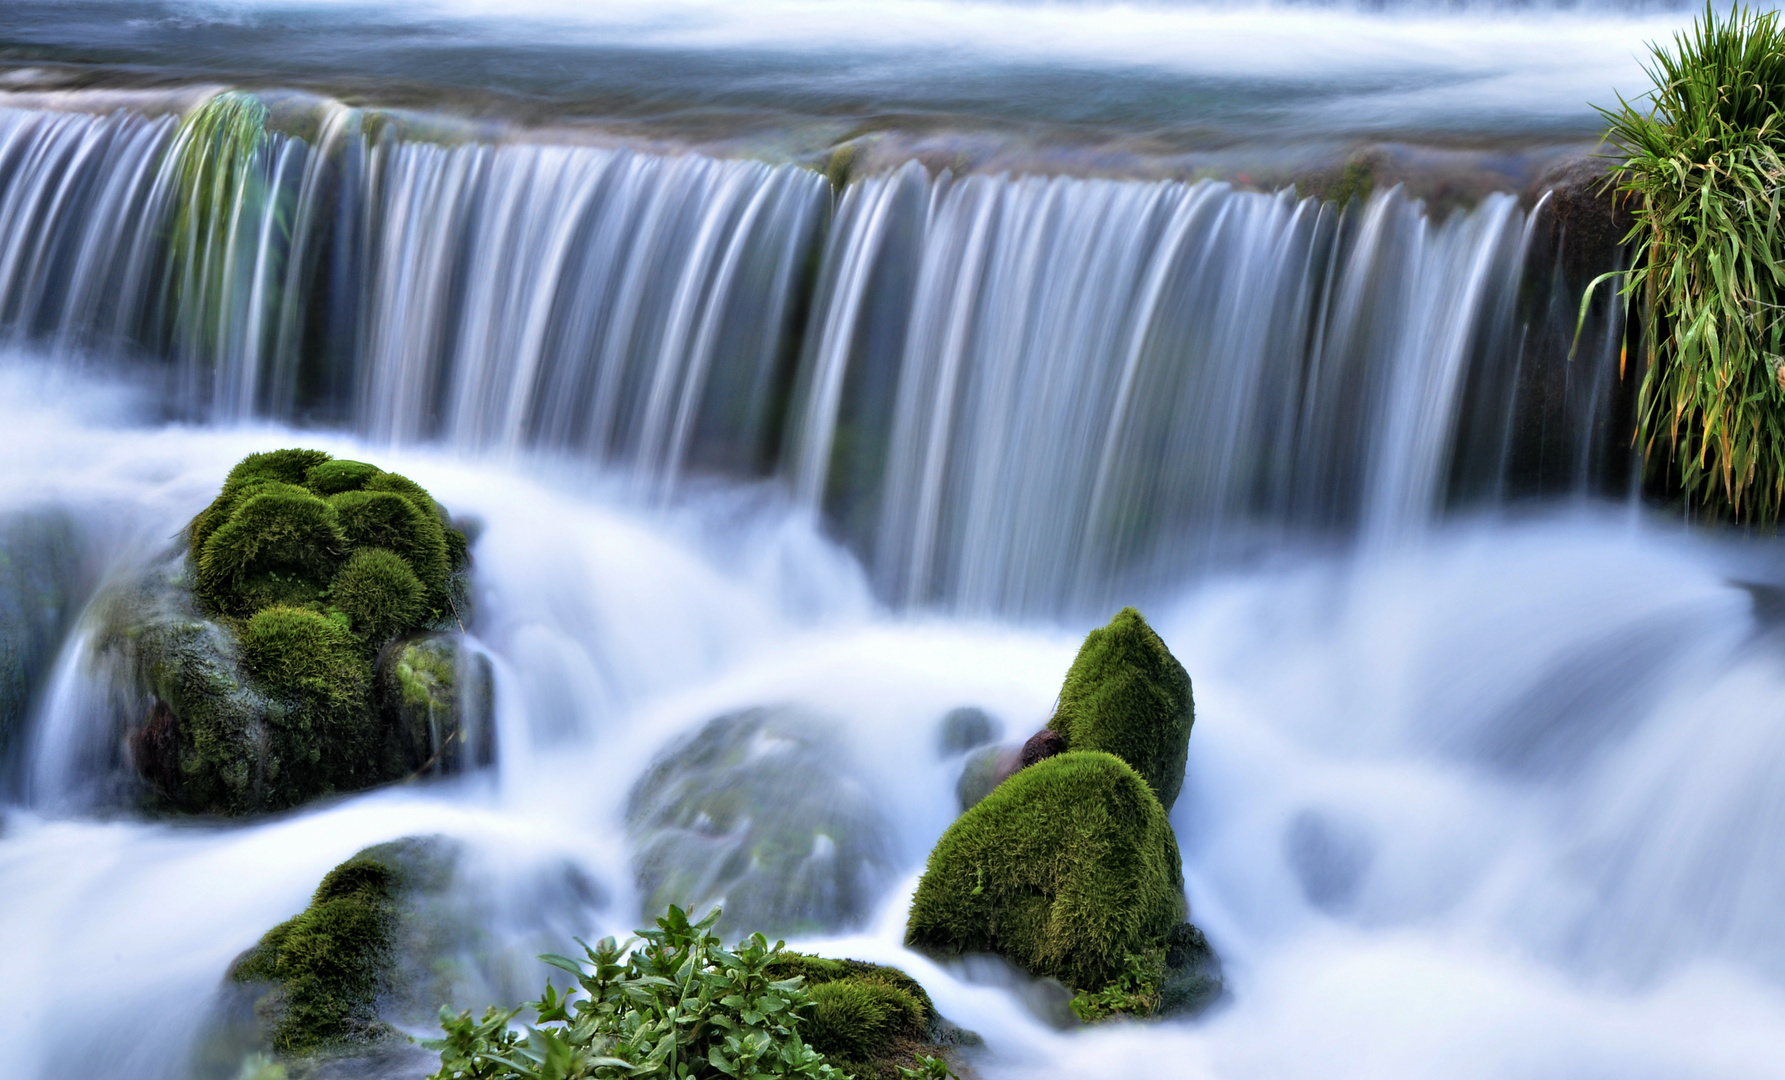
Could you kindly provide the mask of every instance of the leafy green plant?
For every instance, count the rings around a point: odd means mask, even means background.
[[[1617,192],[1633,209],[1637,222],[1625,241],[1637,246],[1632,268],[1596,280],[1619,279],[1626,306],[1637,309],[1647,358],[1639,395],[1638,443],[1651,476],[1677,488],[1693,505],[1716,516],[1766,524],[1776,522],[1785,499],[1785,321],[1779,317],[1781,289],[1785,289],[1785,235],[1781,231],[1781,181],[1785,179],[1785,34],[1777,14],[1736,7],[1723,18],[1709,5],[1691,30],[1676,34],[1673,48],[1653,46],[1653,92],[1603,113],[1609,124],[1607,140],[1621,159],[1616,166]],[[1590,287],[1580,309],[1583,321],[1593,291]]]
[[[551,954],[540,959],[571,974],[576,984],[560,996],[549,983],[540,999],[513,1010],[490,1009],[480,1020],[442,1008],[443,1038],[421,1043],[441,1053],[441,1066],[431,1080],[576,1080],[625,1077],[640,1080],[765,1080],[795,1077],[813,1080],[847,1080],[802,1039],[798,1027],[811,1001],[799,976],[776,981],[769,970],[784,949],[758,933],[728,951],[711,931],[721,916],[718,908],[696,923],[673,904],[653,929],[639,931],[636,940],[620,944],[610,937],[585,948],[586,962]],[[520,1033],[509,1027],[522,1008],[536,1011],[539,1022]]]
[[[1073,1012],[1080,1020],[1088,1023],[1104,1020],[1116,1015],[1126,1015],[1145,1019],[1158,1012],[1161,1000],[1160,983],[1164,965],[1164,949],[1140,955],[1132,954],[1125,955],[1123,972],[1117,979],[1099,991],[1079,991],[1069,1004]]]

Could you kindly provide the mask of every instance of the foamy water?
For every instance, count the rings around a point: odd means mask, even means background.
[[[413,834],[445,834],[467,844],[467,885],[527,991],[545,980],[530,954],[639,921],[620,819],[626,792],[654,754],[713,715],[750,705],[793,701],[841,720],[855,769],[893,825],[899,871],[866,928],[813,946],[907,966],[952,1019],[986,1035],[985,1076],[1253,1078],[1756,1077],[1785,1074],[1777,1053],[1785,1023],[1785,798],[1785,640],[1756,620],[1748,584],[1779,584],[1775,544],[1716,544],[1621,510],[1560,510],[1530,520],[1464,520],[1387,555],[1294,555],[1135,597],[1194,677],[1198,708],[1185,790],[1174,811],[1194,916],[1225,961],[1231,997],[1199,1021],[1057,1033],[1029,1015],[1005,989],[973,983],[901,948],[904,908],[927,851],[952,818],[956,763],[936,758],[935,721],[956,704],[983,706],[1017,739],[1041,723],[1085,627],[892,614],[871,599],[862,570],[803,518],[760,490],[731,487],[653,510],[601,475],[537,459],[368,449],[340,436],[275,428],[165,425],[119,377],[50,369],[13,357],[0,370],[0,511],[55,505],[79,521],[100,576],[125,574],[161,549],[243,453],[276,445],[314,445],[400,469],[485,525],[475,547],[478,640],[497,658],[501,765],[486,776],[364,793],[275,819],[200,829],[45,801],[6,810],[0,841],[1,1058],[19,1078],[177,1078],[231,958],[301,907],[326,869],[366,845]],[[34,719],[33,755],[104,722],[49,697]],[[594,885],[569,891],[551,871],[566,865]],[[79,780],[47,775],[37,791]]]

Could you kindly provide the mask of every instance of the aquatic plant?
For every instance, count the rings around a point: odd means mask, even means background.
[[[244,219],[252,219],[267,196],[263,162],[267,111],[260,99],[245,92],[228,91],[215,95],[184,119],[169,150],[174,188],[170,251],[170,294],[179,334],[186,347],[207,355],[215,346],[222,328],[233,277],[243,269],[236,265],[238,232]]]
[[[610,937],[584,949],[586,962],[549,954],[540,959],[571,974],[575,984],[560,996],[548,981],[543,997],[513,1010],[489,1009],[480,1020],[442,1008],[443,1038],[421,1043],[441,1053],[441,1066],[431,1080],[528,1080],[623,1077],[670,1080],[751,1080],[790,1077],[843,1080],[848,1075],[802,1035],[803,1026],[818,1029],[854,1054],[873,1055],[927,1007],[890,975],[875,979],[858,976],[850,962],[823,961],[791,954],[756,932],[728,951],[711,931],[721,917],[717,908],[696,923],[673,904],[651,929],[639,930],[635,942],[620,943]],[[927,1055],[898,1070],[898,1076],[942,1079],[950,1074],[945,1060]],[[535,1011],[539,1021],[522,1033],[509,1026],[522,1009]],[[808,991],[806,977],[813,972],[835,976]]]
[[[996,952],[1036,975],[1056,978],[1071,988],[1100,990],[1122,976],[1124,957],[1156,948],[1186,915],[1180,855],[1163,808],[1146,781],[1127,763],[1109,753],[1073,751],[1044,760],[1013,775],[955,821],[933,848],[910,909],[906,941],[911,945],[949,953]]]
[[[1780,295],[1785,286],[1785,233],[1781,233],[1781,183],[1785,176],[1785,33],[1776,12],[1735,7],[1722,17],[1709,3],[1691,30],[1676,34],[1672,48],[1655,44],[1648,68],[1656,89],[1604,113],[1610,126],[1606,138],[1617,154],[1616,187],[1637,218],[1625,242],[1636,245],[1632,268],[1598,280],[1621,278],[1626,305],[1637,310],[1646,359],[1639,393],[1638,442],[1651,480],[1680,493],[1699,511],[1744,522],[1773,524],[1785,502],[1785,319],[1780,319]],[[1583,322],[1593,292],[1590,288],[1580,307]]]
[[[1066,676],[1049,728],[1062,734],[1070,751],[1108,751],[1128,763],[1145,779],[1167,812],[1174,804],[1184,776],[1194,711],[1191,681],[1186,671],[1138,611],[1130,606],[1117,613],[1107,625],[1089,632]]]

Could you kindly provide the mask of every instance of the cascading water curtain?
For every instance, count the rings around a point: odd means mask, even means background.
[[[828,184],[809,170],[693,156],[661,157],[584,147],[380,145],[373,161],[377,208],[360,379],[360,423],[372,437],[393,440],[436,438],[470,448],[568,448],[627,468],[643,491],[666,496],[692,456],[737,472],[766,465],[778,433],[772,416],[793,368],[788,353],[803,275],[829,209]]]
[[[1099,599],[1121,574],[1131,579],[1188,557],[1211,558],[1258,535],[1357,529],[1388,540],[1420,529],[1442,503],[1461,378],[1484,336],[1498,331],[1521,274],[1524,216],[1507,195],[1434,226],[1418,203],[1388,191],[1351,213],[1316,200],[1235,192],[1224,185],[985,177],[932,179],[917,165],[850,188],[829,246],[804,365],[790,485],[807,504],[823,508],[867,555],[882,592],[898,601],[982,612],[1042,612]]]
[[[790,492],[860,553],[889,601],[978,612],[1037,613],[1099,603],[1114,590],[1288,539],[1396,544],[1418,534],[1445,505],[1454,474],[1503,472],[1523,379],[1516,304],[1530,226],[1513,198],[1499,194],[1439,222],[1395,190],[1350,207],[1197,183],[930,175],[918,164],[850,185],[836,202],[823,176],[794,166],[572,146],[444,144],[402,138],[400,125],[325,101],[270,119],[254,96],[224,92],[175,119],[0,109],[0,319],[12,334],[81,348],[122,341],[174,359],[185,407],[212,415],[342,419],[378,441],[435,440],[482,453],[541,447],[618,470],[646,500],[669,498],[690,474],[783,475]]]
[[[65,351],[136,343],[159,282],[161,239],[159,226],[165,193],[158,171],[177,121],[167,116],[150,118],[124,110],[107,115],[0,108],[0,326],[15,340],[49,338]]]

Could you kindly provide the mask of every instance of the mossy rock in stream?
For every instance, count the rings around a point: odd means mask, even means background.
[[[465,537],[419,484],[368,463],[335,459],[318,450],[288,449],[250,455],[232,469],[216,499],[191,522],[184,566],[158,568],[114,600],[101,637],[102,649],[116,652],[149,702],[146,719],[131,731],[132,761],[156,802],[169,809],[229,816],[283,809],[332,793],[353,791],[440,768],[439,746],[456,737],[437,721],[466,719],[469,707],[436,688],[429,740],[407,737],[399,691],[374,677],[380,651],[406,634],[458,629],[469,568]],[[476,710],[488,708],[487,685],[479,683]],[[445,772],[472,761],[453,757]]]
[[[907,938],[910,945],[945,954],[998,953],[1036,976],[1054,978],[1076,990],[1100,990],[1123,975],[1126,958],[1158,949],[1187,914],[1180,855],[1164,810],[1148,784],[1125,762],[1109,753],[1077,751],[1048,758],[1014,774],[950,825],[931,853],[910,909]]]
[[[832,1066],[861,1080],[901,1080],[900,1068],[911,1068],[917,1054],[953,1059],[960,1047],[979,1045],[979,1037],[941,1018],[923,987],[899,968],[850,959],[831,959],[787,951],[769,965],[765,974],[776,981],[799,976],[812,1001],[803,1014],[801,1032],[806,1043],[823,1054]]]
[[[1105,751],[1125,760],[1144,778],[1169,814],[1183,782],[1194,715],[1192,684],[1187,672],[1137,610],[1130,606],[1087,636],[1066,676],[1049,728],[1062,734],[1070,751]]]
[[[546,860],[511,869],[499,882],[467,866],[472,856],[460,842],[440,835],[402,838],[361,850],[325,874],[305,909],[273,928],[231,963],[211,1004],[184,1075],[193,1080],[237,1080],[255,1067],[283,1069],[286,1080],[361,1080],[423,1077],[438,1067],[439,1058],[415,1045],[402,1032],[429,1029],[443,1004],[481,1006],[511,999],[531,980],[535,953],[554,944],[610,902],[605,891],[571,861]],[[502,897],[526,896],[524,905],[510,910]],[[492,905],[506,912],[492,921]]]

